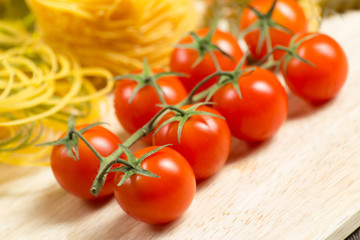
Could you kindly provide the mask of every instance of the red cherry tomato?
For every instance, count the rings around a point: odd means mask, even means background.
[[[158,145],[173,144],[169,146],[182,154],[190,164],[197,179],[204,179],[216,173],[225,163],[230,153],[231,141],[231,134],[228,125],[224,119],[207,115],[193,115],[187,120],[182,129],[180,143],[178,141],[178,135],[177,133],[179,122],[172,122],[160,128],[153,138],[153,144]],[[214,109],[204,106],[199,106],[197,110],[211,113],[222,116],[221,114]],[[175,115],[172,111],[160,120],[157,126],[158,127],[168,119]],[[189,105],[181,107],[181,109],[186,109],[190,107]]]
[[[155,105],[162,104],[153,86],[146,86],[139,90],[129,104],[129,101],[131,94],[138,84],[136,81],[128,79],[124,79],[119,81],[118,80],[114,93],[114,104],[116,116],[124,129],[130,133],[134,133],[136,131],[149,121],[161,108]],[[174,105],[178,103],[187,96],[187,92],[182,84],[176,76],[167,76],[158,79],[157,82],[160,87],[163,91],[165,95],[163,96],[167,104]],[[145,139],[146,142],[151,143],[151,133]],[[153,69],[153,73],[158,73],[163,72],[163,70]]]
[[[327,35],[318,33],[313,37],[301,43],[296,52],[301,57],[311,62],[314,66],[313,66],[293,57],[288,63],[285,70],[285,64],[282,65],[282,72],[287,84],[292,92],[306,100],[314,102],[321,102],[333,98],[341,89],[347,77],[348,69],[348,63],[346,55],[340,45],[333,39]],[[302,34],[297,40],[297,42],[306,37],[310,34]]]
[[[241,99],[231,83],[225,85],[215,93],[213,98],[214,106],[226,119],[231,131],[232,135],[240,139],[248,141],[261,141],[271,137],[275,134],[286,119],[288,111],[288,100],[286,91],[273,73],[267,70],[260,68],[256,68],[252,73],[240,77],[238,81],[242,97]]]
[[[161,178],[156,178],[139,175],[133,175],[120,186],[116,185],[114,191],[115,197],[119,205],[127,214],[136,219],[151,224],[157,224],[166,223],[174,220],[181,216],[189,207],[194,197],[196,189],[196,184],[194,174],[190,166],[183,156],[171,148],[166,147],[151,155],[144,160],[141,165],[143,168],[159,176]],[[142,149],[134,154],[137,159],[156,148],[153,146]],[[124,175],[122,172],[116,172],[115,184],[119,183]]]
[[[278,0],[275,7],[272,17],[274,21],[292,32],[292,34],[286,32],[282,30],[276,29],[271,27],[269,32],[270,32],[271,45],[273,47],[277,45],[287,46],[293,34],[307,31],[307,21],[303,10],[297,1],[293,0]],[[254,30],[246,35],[244,38],[251,52],[256,59],[261,59],[269,52],[264,42],[259,52],[257,49],[260,32],[259,30]],[[240,29],[243,30],[249,27],[258,19],[254,12],[250,8],[246,7],[243,12],[240,19]],[[254,0],[248,3],[263,14],[269,11],[274,1],[266,0]],[[274,59],[279,60],[285,53],[281,51],[274,51]]]
[[[213,61],[210,54],[206,53],[203,59],[195,66],[193,66],[200,54],[194,49],[180,48],[175,48],[172,53],[170,63],[170,68],[172,71],[185,73],[188,77],[179,77],[186,89],[190,92],[196,84],[208,76],[216,72],[216,66]],[[243,53],[235,37],[229,33],[218,30],[215,30],[211,40],[211,42],[217,45],[221,49],[232,57],[232,59],[215,50],[214,53],[221,69],[227,71],[234,70],[236,66],[243,56]],[[209,28],[203,28],[195,32],[201,37],[205,37],[209,33]],[[190,35],[188,35],[180,41],[179,44],[186,44],[191,43],[194,41]],[[203,86],[200,90],[206,89],[207,88],[215,83],[217,78],[213,78]]]
[[[64,190],[82,199],[93,199],[108,196],[113,194],[113,184],[115,173],[109,173],[104,185],[99,194],[98,197],[93,196],[90,192],[91,187],[100,166],[100,161],[84,142],[79,138],[79,159],[76,161],[68,155],[64,145],[60,145],[54,146],[51,155],[51,169],[57,181]],[[100,126],[96,126],[83,133],[84,138],[103,156],[107,156],[114,152],[121,143],[117,136],[105,128]],[[80,129],[87,125],[82,125],[75,128]]]

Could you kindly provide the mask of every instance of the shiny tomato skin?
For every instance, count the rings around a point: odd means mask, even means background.
[[[171,222],[178,218],[186,211],[193,201],[196,189],[196,183],[193,171],[188,163],[181,154],[172,149],[166,147],[146,158],[141,164],[143,168],[159,176],[161,178],[156,178],[139,175],[133,175],[120,186],[116,186],[124,175],[122,172],[117,172],[115,178],[115,182],[114,194],[117,201],[121,208],[129,215],[137,220],[151,224],[159,224]],[[134,154],[137,159],[156,148],[154,145],[140,150]]]
[[[288,33],[278,29],[270,28],[270,39],[273,47],[277,45],[287,46],[293,34],[305,32],[307,31],[307,24],[306,17],[303,10],[297,1],[293,0],[278,0],[275,7],[272,17],[274,21],[291,31],[293,33]],[[249,47],[251,53],[258,60],[264,57],[268,53],[265,42],[262,46],[261,50],[257,53],[257,45],[258,45],[260,30],[254,30],[246,35],[244,39]],[[243,30],[252,25],[258,18],[250,8],[245,8],[240,19],[240,30]],[[248,3],[263,14],[268,12],[273,2],[270,0],[254,0]],[[285,53],[282,51],[274,51],[274,59],[279,60]]]
[[[315,65],[315,67],[308,64],[297,59],[293,58],[289,61],[286,70],[284,63],[282,67],[282,72],[289,88],[293,93],[310,102],[323,102],[336,96],[342,87],[346,80],[348,72],[348,63],[346,55],[340,45],[332,38],[324,34],[317,33],[315,36],[301,43],[297,50],[297,54]],[[310,34],[304,34],[299,36],[298,41],[299,41]]]
[[[184,125],[181,133],[180,144],[178,141],[177,131],[179,123],[177,122],[173,122],[162,127],[153,137],[153,144],[156,145],[173,144],[169,146],[177,151],[184,156],[191,166],[194,172],[196,179],[205,179],[216,173],[225,163],[230,153],[231,141],[231,134],[228,126],[225,120],[221,118],[205,115],[194,115],[189,118]],[[209,107],[201,106],[196,110],[208,112],[221,116],[219,112]],[[159,122],[157,126],[158,127],[165,121],[174,115],[174,113],[167,113]],[[186,109],[191,106],[189,105],[181,107],[182,109]]]
[[[114,105],[117,118],[124,129],[131,134],[135,132],[150,120],[161,108],[155,105],[162,104],[155,90],[152,86],[146,86],[138,91],[130,104],[129,101],[131,94],[138,84],[136,81],[128,79],[124,79],[117,82],[114,92]],[[176,76],[166,76],[157,80],[157,82],[165,94],[164,98],[167,104],[174,105],[178,103],[187,96],[187,92],[182,84]],[[151,134],[145,137],[145,142],[151,143]],[[161,69],[152,69],[153,73],[159,73],[164,71]]]
[[[216,92],[213,98],[214,108],[220,112],[226,119],[231,131],[232,135],[239,139],[251,142],[263,141],[274,135],[287,118],[288,110],[288,99],[286,91],[277,78],[272,72],[261,68],[256,68],[253,72],[245,76],[241,76],[238,80],[242,98],[240,99],[231,82],[223,86],[220,90]]]
[[[100,161],[95,155],[81,139],[79,139],[79,160],[76,161],[68,155],[64,146],[65,145],[60,145],[54,146],[51,155],[51,169],[57,181],[62,188],[68,192],[80,198],[88,200],[102,198],[113,194],[113,183],[115,174],[113,173],[108,174],[106,181],[98,196],[96,197],[90,193],[91,187],[100,166]],[[99,126],[96,126],[84,132],[83,135],[88,142],[103,156],[107,156],[117,149],[118,145],[122,143],[115,134],[103,127]],[[80,129],[87,125],[81,125],[75,128]]]
[[[193,66],[198,57],[198,53],[195,49],[175,48],[171,55],[170,66],[171,71],[180,72],[184,73],[188,76],[179,78],[189,93],[192,90],[194,86],[206,77],[216,72],[216,67],[209,53],[206,53],[201,62],[195,66]],[[235,37],[229,33],[218,30],[215,31],[211,41],[232,57],[232,60],[218,51],[213,51],[219,63],[221,69],[228,71],[234,70],[236,66],[243,56],[244,55]],[[192,43],[194,40],[187,34],[178,44],[185,44]],[[215,77],[201,87],[200,90],[204,90],[215,83],[217,78]],[[203,37],[209,32],[209,28],[202,28],[195,32],[200,36]]]

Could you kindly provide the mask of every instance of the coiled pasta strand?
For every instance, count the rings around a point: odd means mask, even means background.
[[[48,159],[50,148],[37,148],[33,144],[52,139],[65,130],[68,117],[72,115],[78,118],[78,122],[92,122],[98,119],[102,112],[102,106],[107,104],[106,94],[112,90],[114,84],[112,73],[104,68],[94,67],[83,68],[75,57],[65,55],[57,53],[50,47],[40,40],[36,39],[16,24],[5,22],[0,22],[0,162],[21,165],[48,165]],[[95,85],[95,78],[103,81],[103,87],[99,88]],[[23,36],[20,42],[18,36]]]

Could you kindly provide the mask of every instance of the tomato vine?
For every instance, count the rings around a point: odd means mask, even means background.
[[[186,198],[176,214],[152,221],[148,216],[144,216],[135,209],[128,210],[129,214],[146,222],[157,223],[171,220],[187,208],[193,196],[195,179],[207,178],[216,173],[224,164],[230,152],[231,136],[247,141],[262,141],[271,137],[276,133],[287,118],[288,104],[287,93],[275,74],[269,70],[275,67],[275,72],[280,69],[287,83],[294,93],[307,100],[325,100],[335,96],[346,79],[347,71],[346,57],[340,46],[327,36],[319,34],[297,33],[302,31],[303,27],[295,28],[287,28],[286,23],[279,21],[275,14],[279,1],[294,8],[294,13],[302,21],[303,16],[295,2],[288,0],[274,0],[270,6],[267,1],[253,0],[247,8],[257,19],[245,15],[241,25],[245,39],[256,31],[260,33],[253,54],[260,56],[261,50],[266,48],[264,56],[254,65],[248,65],[248,55],[243,53],[232,35],[217,30],[215,25],[208,29],[202,29],[198,32],[191,32],[175,48],[171,58],[171,72],[154,71],[146,61],[140,73],[127,74],[115,77],[119,85],[123,81],[131,80],[131,93],[121,99],[121,103],[127,107],[120,117],[128,117],[130,106],[144,88],[150,87],[157,100],[150,103],[155,107],[141,126],[132,126],[130,131],[132,134],[109,155],[103,156],[82,134],[102,123],[96,123],[77,130],[72,116],[69,120],[67,132],[61,139],[41,145],[64,145],[68,155],[76,161],[80,159],[79,152],[79,141],[83,142],[99,160],[100,165],[90,190],[92,195],[98,196],[106,181],[108,174],[117,172],[117,198],[120,205],[127,201],[121,196],[123,190],[120,186],[128,181],[136,182],[134,175],[156,178],[162,177],[146,169],[146,160],[157,162],[162,160],[156,156],[171,152],[174,156],[174,166],[183,165],[181,172],[186,175],[187,189],[178,175],[168,169],[159,172],[164,176],[169,177],[183,186],[173,197],[179,198],[183,192],[189,193],[191,199]],[[170,76],[178,76],[189,92],[184,99],[170,102],[159,81]],[[324,71],[321,61],[334,66],[334,59],[322,52],[311,54],[314,49],[313,44],[325,43],[335,51],[341,60],[335,69],[335,78]],[[155,146],[148,148],[133,155],[129,148],[141,139],[150,135]],[[276,42],[272,37],[273,30],[280,31],[279,37],[286,33],[285,41]],[[302,71],[305,77],[299,80],[295,75],[298,65],[307,71]],[[154,190],[157,200],[157,207],[163,204],[164,199]],[[307,54],[300,53],[299,48],[310,48]],[[308,91],[313,86],[324,91]],[[320,80],[308,75],[308,71],[319,77]],[[192,129],[187,128],[186,124],[192,121]],[[188,162],[184,165],[183,158],[176,154],[184,156]],[[168,187],[167,183],[151,182],[158,186],[164,183]],[[185,68],[182,73],[173,70]],[[226,41],[225,47],[217,44]],[[204,146],[210,148],[209,152],[204,150]],[[302,64],[293,64],[293,61],[298,61]],[[283,55],[276,55],[280,50]],[[181,138],[186,135],[186,142]],[[161,130],[167,125],[167,130]],[[190,165],[193,171],[189,173]],[[213,140],[214,135],[219,139]],[[191,134],[201,136],[197,138]],[[174,152],[167,148],[174,148]],[[124,189],[129,189],[128,184]],[[137,198],[134,193],[133,199]]]

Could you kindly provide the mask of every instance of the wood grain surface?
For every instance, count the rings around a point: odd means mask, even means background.
[[[46,167],[19,167],[0,165],[0,239],[14,240],[23,239],[69,239],[74,240],[113,239],[271,239],[343,239],[360,226],[360,25],[360,12],[350,12],[341,16],[335,16],[324,21],[322,31],[334,37],[344,48],[349,58],[350,70],[347,82],[337,98],[321,106],[311,106],[293,95],[289,96],[290,101],[289,118],[275,137],[270,140],[257,145],[250,145],[234,139],[230,158],[224,168],[216,175],[198,184],[197,192],[193,203],[186,213],[179,219],[172,223],[158,226],[148,225],[134,220],[123,213],[113,198],[100,202],[87,202],[76,198],[63,191],[56,183],[50,169]],[[112,112],[104,120],[112,122],[112,129],[123,137],[127,136],[116,122]]]

